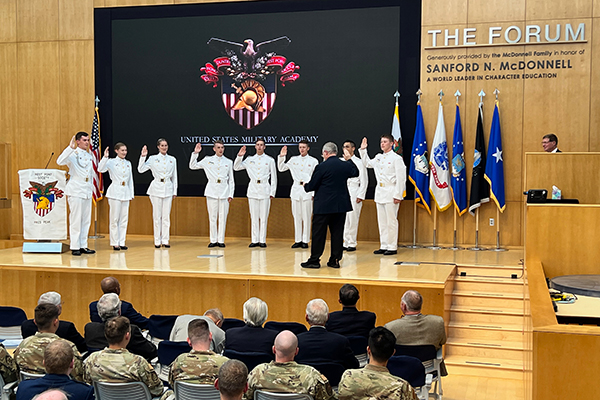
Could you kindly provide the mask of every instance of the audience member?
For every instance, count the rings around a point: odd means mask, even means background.
[[[127,317],[130,321],[130,323],[137,326],[141,329],[146,329],[148,323],[148,319],[135,310],[131,303],[122,300],[121,309],[121,315]],[[101,288],[104,294],[110,293],[114,293],[120,296],[120,283],[115,277],[106,277],[101,282]],[[97,311],[97,300],[89,304],[90,316],[90,322],[103,322]]]
[[[191,383],[208,384],[214,384],[215,380],[217,379],[220,367],[229,359],[216,353],[209,349],[212,339],[212,334],[209,328],[209,323],[203,319],[195,319],[189,323],[187,341],[193,349],[190,352],[179,355],[171,365],[169,376],[169,383],[174,388],[174,381],[179,380],[186,381]]]
[[[543,136],[542,145],[545,152],[554,153],[561,153],[557,146],[558,144],[558,139],[556,135],[552,133]]]
[[[231,350],[242,352],[259,352],[268,354],[272,354],[272,348],[277,332],[273,330],[265,329],[262,326],[268,317],[268,307],[266,303],[259,298],[253,297],[244,303],[243,310],[243,318],[246,325],[242,327],[227,329],[226,336],[225,348]]]
[[[35,396],[32,400],[68,400],[67,394],[63,391],[59,389],[50,389],[40,394]]]
[[[91,354],[85,361],[84,366],[84,372],[85,382],[92,384],[93,381],[106,382],[143,382],[149,389],[150,393],[154,396],[159,396],[163,394],[164,388],[163,384],[152,366],[143,357],[130,353],[126,348],[131,338],[130,322],[126,317],[118,316],[106,322],[104,332],[108,342],[108,348]]]
[[[395,338],[392,332],[383,327],[377,327],[372,330],[369,335],[367,351],[369,358],[369,362],[364,368],[358,369],[352,369],[345,371],[338,387],[340,400],[384,399],[407,400],[417,400],[417,397],[412,387],[403,379],[392,375],[387,368],[388,359],[395,353]]]
[[[42,378],[22,381],[19,385],[16,397],[16,400],[28,400],[48,389],[60,389],[66,393],[70,398],[78,400],[90,400],[94,399],[94,394],[93,387],[84,383],[71,380],[69,376],[74,366],[74,354],[70,343],[62,339],[57,339],[46,346],[43,357],[43,362],[47,373]]]
[[[81,352],[87,351],[87,347],[84,339],[77,330],[74,324],[68,321],[60,320],[58,329],[57,329],[56,334],[61,338],[68,340],[76,345],[77,349]],[[40,296],[37,304],[48,303],[53,304],[59,308],[59,316],[62,312],[62,302],[61,295],[56,292],[52,291],[44,293]],[[35,334],[39,330],[32,319],[22,322],[21,329],[22,337],[26,338]]]
[[[0,373],[5,383],[9,383],[17,380],[18,376],[18,369],[15,361],[10,355],[2,344],[0,342]]]
[[[321,299],[313,299],[307,304],[306,311],[306,320],[310,326],[309,331],[298,335],[298,340],[299,352],[296,359],[299,363],[312,365],[314,363],[332,362],[337,363],[347,368],[359,368],[359,362],[355,357],[350,345],[349,341],[346,337],[336,333],[329,332],[324,328],[327,321],[329,310],[325,301]]]
[[[241,400],[244,394],[248,389],[248,385],[247,381],[248,377],[248,371],[246,365],[242,362],[238,360],[229,360],[221,366],[217,380],[215,382],[215,387],[220,393],[221,400]]]
[[[272,349],[276,360],[258,365],[250,373],[248,377],[248,390],[245,394],[245,399],[253,400],[255,390],[308,394],[315,400],[325,400],[335,398],[333,391],[327,379],[311,366],[298,364],[293,359],[298,353],[298,339],[292,332],[285,330],[277,335]]]
[[[47,345],[60,338],[55,333],[59,325],[59,308],[53,304],[43,303],[35,307],[34,316],[34,321],[38,328],[38,332],[22,341],[17,348],[14,353],[15,360],[20,370],[31,373],[44,374],[46,373],[44,366],[43,359],[44,351]],[[81,381],[83,377],[83,368],[80,354],[73,342],[67,341],[72,347],[74,355],[74,366],[71,375],[74,379]]]
[[[85,325],[85,340],[90,351],[100,350],[108,346],[109,344],[105,335],[105,328],[106,322],[115,317],[121,315],[121,302],[117,294],[113,293],[107,293],[101,297],[97,304],[97,308],[100,318],[104,321],[103,323],[95,322],[91,322]],[[153,343],[144,338],[139,327],[131,324],[131,336],[126,347],[130,352],[141,356],[150,361],[157,356],[157,348]]]
[[[171,341],[185,341],[188,337],[188,326],[190,322],[196,319],[202,319],[207,322],[212,336],[212,340],[210,344],[210,349],[217,353],[222,353],[225,342],[225,333],[221,328],[224,319],[221,311],[217,307],[206,311],[203,316],[189,315],[190,314],[178,316],[172,329],[169,339]]]
[[[346,336],[361,336],[368,338],[370,330],[375,327],[376,316],[375,313],[368,311],[358,311],[356,304],[360,297],[358,289],[353,284],[344,284],[339,291],[339,302],[344,308],[340,311],[331,312],[325,326],[328,331],[340,334]]]

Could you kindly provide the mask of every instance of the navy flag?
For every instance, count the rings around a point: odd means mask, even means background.
[[[417,112],[417,119],[411,155],[411,159],[409,175],[409,179],[415,188],[415,200],[416,204],[426,209],[429,214],[431,214],[430,205],[429,180],[429,162],[427,158],[428,152],[422,113],[420,103],[418,103]]]
[[[485,142],[483,130],[483,103],[480,101],[478,112],[476,136],[472,174],[471,187],[469,202],[469,213],[474,216],[475,214],[475,210],[485,203],[489,202],[489,195],[490,191],[488,182],[484,179],[484,175],[486,167],[486,159]]]
[[[488,156],[489,162],[486,166],[485,173],[485,178],[490,185],[490,194],[500,211],[503,212],[506,206],[505,201],[504,173],[503,168],[503,155],[498,103],[496,101],[490,134],[488,149]]]
[[[459,105],[456,103],[456,112],[453,139],[452,164],[451,189],[454,202],[457,213],[461,216],[467,211],[466,184],[466,176],[464,154],[464,147]]]

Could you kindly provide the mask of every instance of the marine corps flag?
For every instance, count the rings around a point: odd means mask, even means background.
[[[491,161],[486,165],[485,172],[485,178],[490,185],[490,191],[491,197],[497,205],[499,210],[503,212],[505,208],[505,192],[504,183],[503,160],[503,155],[499,114],[498,102],[496,101],[490,134],[488,149],[488,159]]]
[[[466,186],[466,176],[464,154],[464,147],[459,105],[457,102],[453,140],[452,165],[452,171],[451,184],[452,194],[456,210],[459,216],[461,216],[467,211]]]
[[[428,152],[421,106],[419,102],[417,106],[417,119],[414,137],[409,174],[409,179],[415,188],[415,203],[420,206],[426,209],[429,214],[431,214],[430,205],[430,194],[428,190],[429,184],[429,163],[427,158]]]
[[[475,214],[475,210],[481,206],[481,204],[489,202],[489,183],[484,179],[484,175],[486,167],[486,158],[485,143],[483,131],[483,103],[480,101],[479,106],[477,122],[476,140],[475,144],[473,165],[469,206],[469,213],[474,216]]]
[[[451,199],[450,187],[449,164],[446,134],[443,115],[443,108],[441,100],[439,104],[437,125],[432,146],[432,153],[430,159],[431,178],[429,184],[430,192],[437,205],[439,211],[444,211],[451,206]]]

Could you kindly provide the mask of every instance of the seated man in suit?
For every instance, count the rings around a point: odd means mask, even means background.
[[[121,300],[121,314],[129,319],[131,324],[138,326],[141,329],[146,329],[148,323],[148,319],[135,310],[131,303]],[[114,293],[120,296],[120,283],[115,277],[106,277],[101,282],[101,288],[104,294],[110,293]],[[89,304],[90,314],[90,322],[103,322],[98,313],[97,306],[97,300]]]
[[[223,352],[225,341],[225,333],[221,328],[224,319],[221,311],[217,307],[206,311],[203,316],[188,315],[190,314],[178,316],[173,326],[169,339],[171,341],[185,341],[188,337],[188,327],[190,322],[196,319],[204,319],[208,324],[212,337],[210,345],[210,349],[219,354]]]
[[[105,325],[110,319],[121,315],[121,302],[117,294],[113,293],[107,293],[101,297],[97,304],[98,313],[104,322],[91,322],[85,325],[85,340],[89,350],[94,351],[103,349],[109,345],[105,333]],[[135,325],[131,325],[130,339],[127,343],[127,350],[134,354],[140,355],[149,361],[157,356],[157,348],[153,343],[144,338],[139,327]]]
[[[313,367],[296,363],[293,358],[298,354],[298,339],[292,332],[285,330],[277,335],[272,349],[276,360],[258,365],[251,371],[248,377],[248,390],[245,394],[245,399],[250,400],[254,399],[255,390],[308,394],[315,400],[326,400],[336,398],[328,380]]]
[[[66,340],[58,339],[47,345],[44,352],[43,361],[46,371],[46,375],[38,379],[25,380],[20,383],[17,391],[16,400],[28,400],[48,389],[55,388],[60,389],[66,393],[71,399],[94,400],[94,394],[93,387],[84,383],[71,380],[69,376],[74,366],[74,354],[71,346]]]
[[[361,336],[368,338],[370,330],[375,327],[376,316],[375,313],[368,311],[358,311],[356,304],[360,297],[358,289],[353,284],[344,284],[339,291],[339,302],[343,307],[342,311],[337,311],[329,313],[329,318],[325,326],[328,331],[348,336]]]
[[[341,364],[345,369],[359,367],[359,362],[355,357],[347,338],[337,333],[328,332],[325,328],[329,312],[328,306],[324,300],[320,299],[313,299],[307,304],[306,311],[306,320],[310,326],[309,331],[298,335],[298,340],[299,352],[296,359],[299,363],[308,364],[329,362]]]
[[[346,370],[343,375],[338,387],[340,400],[385,399],[410,400],[417,400],[417,396],[410,384],[401,378],[392,375],[387,368],[388,359],[395,353],[395,338],[392,332],[383,327],[377,327],[372,330],[369,335],[367,351],[369,358],[369,363],[363,368]]]
[[[248,385],[247,381],[248,375],[248,371],[246,365],[242,362],[238,360],[229,360],[221,366],[217,379],[215,382],[215,387],[220,393],[220,400],[241,400],[244,394],[248,389]]]
[[[169,375],[169,382],[172,388],[176,380],[186,381],[186,382],[202,384],[214,384],[215,380],[217,379],[220,367],[229,359],[216,353],[209,349],[212,339],[212,334],[210,331],[208,322],[203,319],[195,319],[190,322],[188,328],[188,335],[187,342],[193,348],[190,352],[179,355],[171,365]]]
[[[85,382],[91,384],[95,381],[104,382],[141,382],[145,384],[153,396],[159,396],[163,394],[164,390],[163,384],[152,366],[143,357],[130,353],[126,348],[131,338],[131,332],[129,320],[126,317],[118,316],[106,322],[105,326],[104,333],[108,342],[108,348],[91,354],[85,361],[84,366],[84,372]]]
[[[262,326],[268,317],[268,307],[266,303],[258,298],[252,297],[243,304],[243,318],[246,324],[244,327],[232,328],[226,331],[225,349],[241,352],[258,352],[268,354],[272,354],[272,348],[277,332],[273,330],[265,329]]]
[[[58,330],[56,331],[56,335],[73,343],[76,345],[78,350],[82,353],[88,350],[84,339],[77,330],[74,324],[68,321],[60,320]],[[59,308],[59,316],[62,312],[62,302],[61,295],[56,292],[52,291],[44,293],[40,296],[37,304],[47,303],[55,305]],[[32,319],[22,322],[21,329],[22,337],[25,338],[32,336],[39,330]]]
[[[59,324],[59,308],[53,304],[43,303],[35,307],[34,316],[34,320],[38,330],[34,335],[27,338],[22,341],[14,352],[14,358],[20,370],[31,373],[42,374],[46,373],[43,361],[44,352],[47,345],[59,339],[55,332],[57,331]],[[83,377],[83,368],[81,355],[74,344],[68,341],[67,342],[72,348],[75,359],[73,369],[70,376],[77,380],[82,381]]]

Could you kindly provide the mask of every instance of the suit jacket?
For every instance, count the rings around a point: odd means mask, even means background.
[[[57,336],[64,339],[68,340],[76,346],[80,353],[87,351],[87,346],[84,339],[77,330],[75,326],[72,322],[67,321],[59,320],[59,326],[56,332]],[[22,322],[21,329],[22,337],[25,338],[32,336],[38,331],[37,326],[32,319]]]
[[[224,348],[225,340],[225,332],[215,324],[213,320],[208,317],[192,315],[184,315],[178,316],[173,326],[169,339],[171,341],[186,341],[188,337],[188,326],[190,322],[196,319],[203,319],[208,323],[209,329],[213,336],[210,346],[210,350],[213,350],[216,354],[221,354]]]
[[[131,324],[136,325],[141,329],[146,329],[148,323],[148,319],[135,310],[131,303],[121,300],[121,315],[128,318]],[[90,314],[90,321],[102,323],[103,322],[98,313],[97,308],[97,300],[89,304]]]
[[[347,185],[347,179],[353,177],[359,177],[359,171],[356,165],[351,160],[347,161],[342,161],[337,157],[331,156],[326,160],[315,168],[311,180],[304,187],[306,192],[315,191],[314,197],[313,214],[331,214],[352,211],[352,206]]]
[[[337,333],[346,336],[363,336],[368,338],[370,330],[375,327],[376,316],[375,313],[368,311],[358,311],[356,307],[342,307],[344,308],[340,311],[331,312],[328,320],[326,324],[327,331]]]
[[[347,338],[337,333],[328,332],[324,327],[312,326],[309,331],[298,335],[298,343],[299,351],[294,360],[301,364],[305,364],[329,362],[334,362],[343,365],[346,369],[359,367],[359,362],[355,357]]]
[[[273,355],[272,347],[273,347],[275,338],[278,333],[277,331],[248,325],[243,326],[245,327],[231,328],[225,332],[225,349],[241,352],[258,352]]]
[[[153,343],[144,338],[139,327],[138,326],[131,324],[131,338],[129,343],[126,348],[130,352],[141,356],[149,361],[157,356],[157,348]],[[108,342],[104,334],[104,323],[91,322],[85,325],[85,340],[90,351],[99,349],[101,350],[108,346]]]
[[[19,383],[18,390],[16,396],[16,400],[31,400],[34,396],[43,392],[48,389],[53,389],[57,388],[62,390],[68,394],[70,399],[77,400],[94,400],[94,392],[93,387],[82,382],[74,381],[67,375],[51,374],[47,374],[38,379],[25,380]]]
[[[434,345],[438,350],[446,341],[446,335],[443,318],[439,316],[418,314],[419,315],[410,315],[390,322],[385,325],[385,328],[389,329],[396,337],[398,345]]]

